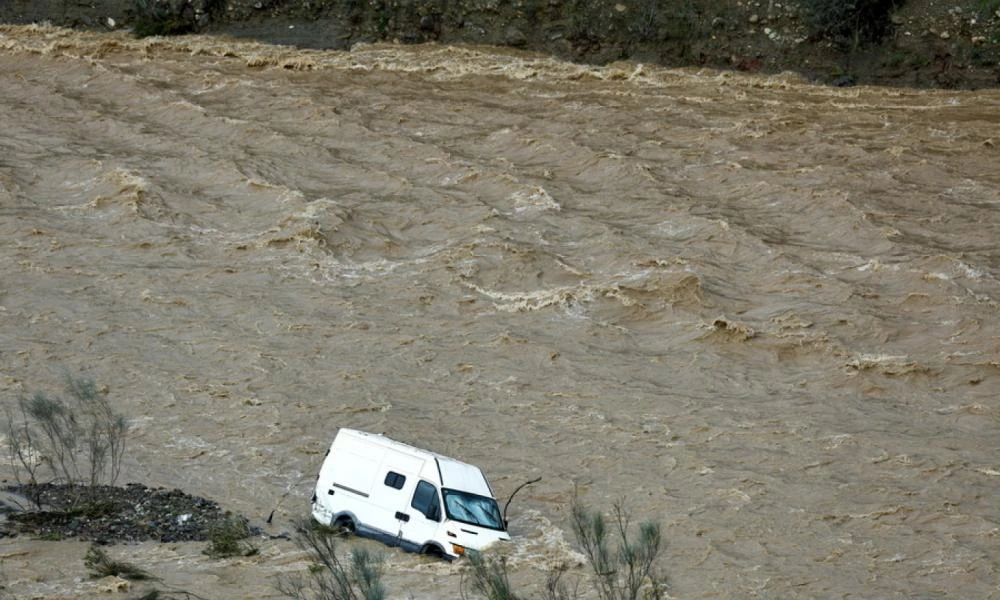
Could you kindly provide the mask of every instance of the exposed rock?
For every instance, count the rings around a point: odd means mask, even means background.
[[[505,32],[504,41],[506,45],[514,47],[522,47],[527,45],[528,40],[526,35],[519,29],[515,27],[508,27]]]

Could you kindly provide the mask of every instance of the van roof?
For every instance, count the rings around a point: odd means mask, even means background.
[[[441,474],[443,487],[469,492],[485,496],[493,497],[493,494],[481,470],[477,467],[442,456],[436,455]]]
[[[384,435],[366,432],[360,430],[348,428],[340,428],[338,435],[345,434],[349,436],[368,438],[376,438],[381,442],[407,452],[435,459],[442,479],[442,487],[469,492],[490,497],[494,496],[492,491],[482,471],[478,467],[438,453],[413,446],[390,438]]]

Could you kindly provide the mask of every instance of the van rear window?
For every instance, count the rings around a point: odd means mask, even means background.
[[[386,476],[384,481],[385,485],[393,488],[399,490],[404,486],[406,477],[404,475],[391,471],[389,471]]]

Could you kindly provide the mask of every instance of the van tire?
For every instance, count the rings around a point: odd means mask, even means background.
[[[421,554],[433,557],[434,558],[442,559],[446,557],[445,552],[438,546],[434,544],[428,544],[423,547]]]
[[[356,533],[356,526],[353,520],[349,517],[339,517],[333,525],[334,528],[338,528],[342,530],[348,534],[353,535]]]

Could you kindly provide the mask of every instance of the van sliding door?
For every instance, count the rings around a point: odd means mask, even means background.
[[[393,545],[401,545],[402,526],[401,513],[407,506],[419,479],[418,475],[423,463],[420,459],[390,449],[386,451],[376,476],[375,491],[372,495],[373,508],[372,512],[373,526],[386,543]]]

